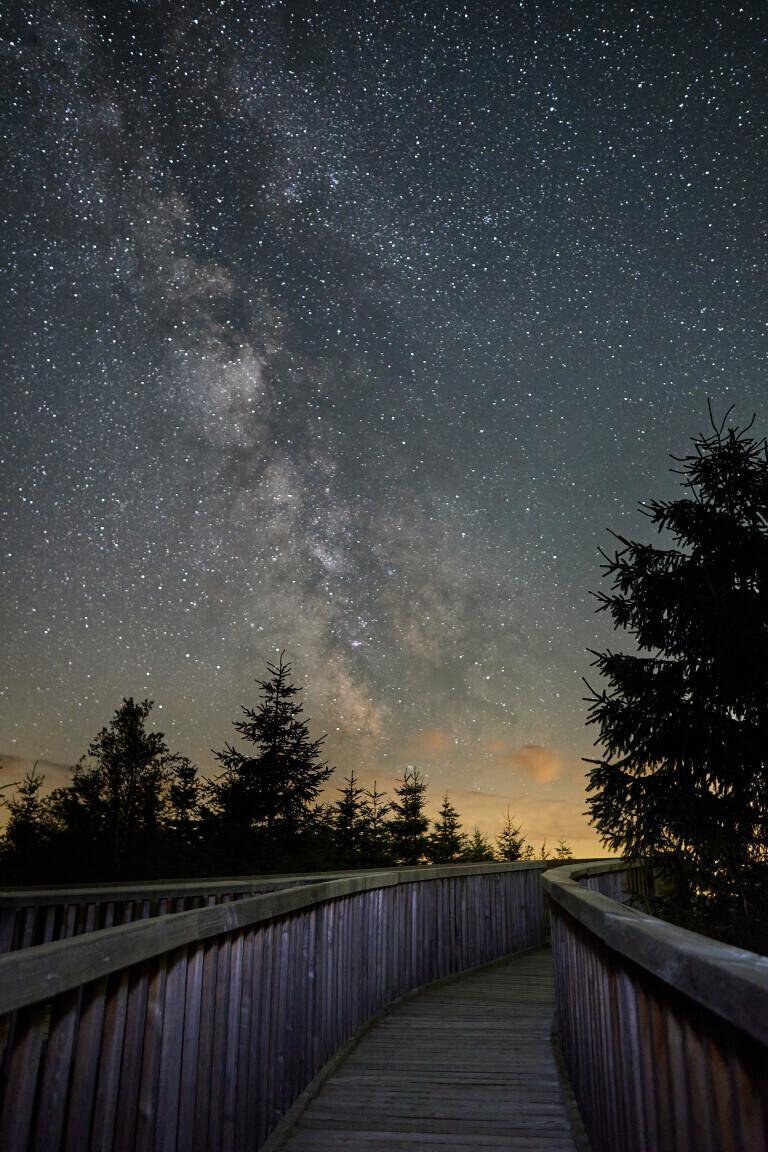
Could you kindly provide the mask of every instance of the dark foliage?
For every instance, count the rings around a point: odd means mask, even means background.
[[[349,778],[345,778],[345,787],[339,790],[340,798],[334,806],[332,814],[337,861],[340,866],[352,868],[359,866],[364,853],[363,848],[363,832],[365,820],[365,807],[367,791],[359,785],[353,771]]]
[[[497,839],[497,853],[500,860],[513,862],[521,859],[523,855],[525,840],[519,825],[515,825],[512,817],[508,808],[505,814],[502,830]]]
[[[392,863],[392,855],[389,845],[389,833],[386,817],[390,806],[384,802],[384,794],[378,792],[375,783],[372,792],[358,785],[354,772],[345,781],[345,787],[339,790],[340,796],[332,811],[332,845],[331,852],[335,866],[346,868],[356,868],[382,866]]]
[[[302,718],[303,706],[294,701],[300,689],[290,682],[291,664],[283,662],[282,653],[278,665],[267,664],[271,679],[257,682],[261,691],[261,698],[256,709],[242,707],[245,718],[234,722],[235,728],[254,749],[252,755],[242,752],[229,745],[214,755],[225,771],[208,786],[208,798],[212,812],[218,823],[220,853],[228,850],[233,871],[253,870],[257,867],[277,870],[298,857],[306,859],[312,831],[321,817],[312,807],[333,770],[318,759],[325,736],[313,741],[309,738],[308,723]]]
[[[609,686],[591,693],[589,722],[598,725],[605,758],[591,761],[589,812],[607,847],[629,855],[649,857],[665,870],[665,910],[702,931],[765,947],[768,923],[764,893],[768,859],[768,465],[766,445],[743,430],[713,426],[713,433],[694,439],[694,451],[679,462],[686,494],[679,499],[653,502],[642,508],[658,531],[671,535],[672,547],[661,548],[620,538],[621,548],[603,565],[612,591],[599,594],[600,607],[635,640],[636,653],[595,652],[595,665]]]
[[[148,700],[138,703],[128,697],[116,711],[108,726],[102,729],[72,771],[71,782],[42,798],[39,793],[45,778],[33,771],[17,786],[16,795],[6,801],[10,815],[0,846],[0,861],[6,883],[70,882],[151,878],[183,872],[194,863],[198,828],[196,768],[185,758],[170,754],[161,732],[147,732],[145,725],[153,704]]]
[[[378,792],[375,780],[373,789],[366,792],[361,830],[361,858],[365,867],[379,867],[391,865],[393,861],[388,816],[392,806],[386,802],[386,794]]]
[[[49,876],[52,841],[50,822],[46,818],[46,802],[39,794],[45,778],[37,772],[36,763],[31,773],[27,773],[22,781],[16,784],[16,793],[5,801],[9,812],[9,816],[0,847],[0,859],[6,879],[12,883],[25,884],[44,883]]]
[[[70,842],[95,862],[100,861],[102,873],[108,877],[121,879],[135,874],[140,861],[155,856],[166,790],[170,781],[169,753],[162,733],[145,731],[145,722],[153,705],[147,700],[137,704],[130,698],[124,700],[107,727],[103,728],[89,747],[88,752],[74,767],[71,784],[54,792],[50,801],[51,814]]]
[[[411,865],[418,864],[426,857],[428,850],[428,836],[429,820],[424,811],[427,784],[422,773],[417,769],[408,767],[405,771],[401,782],[395,789],[396,798],[391,805],[392,815],[389,822],[390,843],[395,861],[400,864]]]
[[[433,825],[433,830],[428,839],[428,852],[430,861],[436,864],[455,862],[464,859],[468,846],[468,838],[461,828],[461,819],[459,813],[451,803],[446,792],[444,796],[438,819]]]
[[[391,802],[373,785],[372,791],[361,786],[354,772],[345,780],[335,804],[320,803],[321,791],[333,771],[319,759],[323,738],[312,741],[283,655],[277,665],[267,665],[271,679],[257,682],[262,694],[256,709],[243,708],[244,718],[234,725],[253,750],[250,755],[228,745],[217,756],[225,771],[213,781],[199,780],[197,769],[187,758],[170,752],[161,733],[146,730],[153,703],[126,698],[74,768],[69,784],[43,795],[44,778],[34,770],[21,781],[0,786],[9,817],[0,838],[0,881],[7,884],[87,883],[183,876],[228,875],[333,870],[495,859],[493,847],[476,827],[471,838],[462,829],[459,813],[445,794],[437,821],[432,824],[425,813],[427,782],[419,769],[407,768]],[[502,859],[518,859],[525,841],[508,814],[499,842]]]
[[[483,835],[478,827],[475,827],[473,833],[469,838],[463,858],[465,862],[477,863],[495,860],[495,855],[493,847],[488,839]]]

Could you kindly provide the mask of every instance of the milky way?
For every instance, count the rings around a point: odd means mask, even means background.
[[[676,490],[669,462],[706,423],[706,399],[767,431],[765,135],[768,18],[762,5],[578,3],[113,3],[15,3],[0,25],[3,355],[2,395],[3,655],[0,742],[7,780],[34,758],[65,766],[76,760],[125,695],[156,700],[155,723],[207,773],[268,661],[284,648],[331,762],[383,781],[415,762],[492,831],[509,803],[533,835],[566,835],[587,845],[582,757],[592,750],[582,697],[592,649],[614,641],[588,592],[600,586],[598,547],[611,545],[606,530],[645,533],[637,502]]]

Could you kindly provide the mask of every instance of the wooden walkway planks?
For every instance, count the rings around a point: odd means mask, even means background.
[[[542,947],[420,994],[394,1010],[365,1036],[305,1110],[283,1148],[287,1152],[335,1152],[344,1148],[365,1152],[435,1152],[439,1149],[502,1149],[513,1152],[576,1152],[550,1040],[554,1001],[554,982],[550,950]]]

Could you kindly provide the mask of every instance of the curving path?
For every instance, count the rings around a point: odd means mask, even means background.
[[[577,1152],[550,1038],[554,1004],[554,984],[550,949],[538,948],[428,990],[400,1005],[367,1033],[307,1107],[283,1147],[286,1152],[335,1152],[340,1149],[358,1149],[362,1152],[435,1152],[439,1149],[503,1149],[514,1152]]]

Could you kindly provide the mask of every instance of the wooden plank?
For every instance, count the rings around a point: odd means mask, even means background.
[[[107,982],[104,978],[87,985],[83,988],[80,1001],[78,1026],[73,1057],[72,1081],[69,1090],[70,1099],[76,1100],[76,1106],[68,1109],[64,1147],[67,1152],[79,1152],[88,1146],[99,1065]]]
[[[229,999],[228,1003],[225,1052],[223,1061],[224,1067],[222,1129],[221,1152],[235,1152],[235,1131],[240,1103],[238,1096],[238,1065],[240,1054],[240,1039],[243,986],[243,932],[239,932],[232,938],[229,961]]]
[[[70,1075],[70,1064],[79,1013],[80,991],[74,991],[57,998],[52,1004],[40,1095],[35,1120],[35,1133],[34,1152],[50,1152],[50,1148],[59,1148],[64,1122]]]
[[[0,1148],[5,1152],[25,1152],[33,1116],[33,1108],[38,1077],[40,1054],[46,1023],[46,1005],[35,1005],[20,1012],[15,1022],[14,1049],[9,1063],[6,1082],[2,1085],[2,1108],[0,1114]]]
[[[175,1152],[179,1112],[185,1005],[185,997],[188,957],[186,949],[181,949],[170,957],[165,980],[165,994],[162,1012],[162,1037],[159,1062],[154,1144],[155,1152]]]
[[[205,945],[199,942],[188,953],[186,969],[181,1074],[177,1136],[177,1149],[184,1150],[193,1146],[197,1084],[198,1058]]]
[[[230,959],[232,939],[229,935],[216,940],[217,953],[215,987],[212,1006],[213,1022],[211,1054],[207,1149],[211,1152],[220,1152],[222,1147],[227,1039],[229,1027],[230,997]]]
[[[253,929],[248,929],[243,933],[242,948],[241,992],[240,999],[237,1052],[235,1059],[236,1076],[235,1093],[237,1103],[235,1115],[234,1147],[240,1149],[255,1144],[248,1130],[249,1113],[251,1036],[254,1018],[253,987],[254,933]]]
[[[252,949],[252,971],[251,982],[249,1035],[248,1039],[247,1078],[245,1102],[245,1134],[238,1146],[243,1147],[255,1147],[261,1142],[258,1138],[260,1110],[260,1104],[263,1096],[260,1078],[260,1066],[264,1012],[264,997],[262,991],[265,929],[261,927],[253,930]]]
[[[91,1138],[90,1152],[110,1152],[113,1146],[115,1122],[117,1111],[130,978],[129,973],[125,971],[109,979],[104,1019],[104,1034],[94,1108],[94,1115]],[[38,1152],[47,1152],[44,1147]]]
[[[114,1152],[133,1152],[141,1068],[142,1061],[149,976],[148,965],[144,963],[129,974],[125,1023],[123,1034],[123,1057],[120,1068],[120,1079],[115,1127]]]
[[[549,950],[539,949],[408,999],[366,1034],[307,1107],[283,1146],[286,1152],[328,1152],[345,1147],[392,1152],[426,1146],[453,1148],[503,1148],[509,1151],[576,1152],[550,1038],[554,1001],[554,983]]]
[[[207,1147],[212,1065],[212,1056],[216,978],[216,968],[218,956],[218,942],[212,941],[207,944],[204,953],[202,972],[202,990],[197,1052],[197,1067],[195,1097],[195,1113],[193,1146],[200,1149]]]

